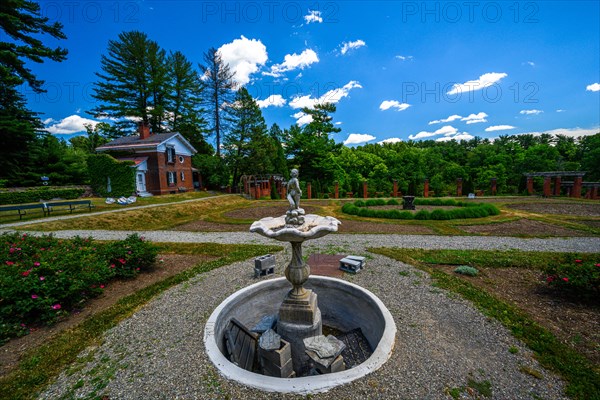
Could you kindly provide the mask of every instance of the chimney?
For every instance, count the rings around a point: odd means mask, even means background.
[[[142,121],[142,122],[139,123],[138,128],[139,135],[141,140],[147,139],[150,135],[150,129],[147,123],[146,123]]]

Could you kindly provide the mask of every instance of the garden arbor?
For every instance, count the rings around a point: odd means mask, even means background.
[[[529,195],[534,195],[534,177],[544,177],[543,190],[543,197],[558,196],[561,194],[561,188],[567,188],[567,193],[570,197],[581,198],[582,188],[586,188],[587,192],[585,198],[598,199],[598,190],[600,187],[600,182],[583,182],[583,176],[587,173],[583,171],[551,171],[547,172],[539,172],[525,173],[527,180],[527,190]],[[574,180],[562,181],[563,177],[571,178]],[[552,191],[552,178],[554,178],[554,187]]]

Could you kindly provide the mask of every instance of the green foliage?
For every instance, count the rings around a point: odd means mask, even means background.
[[[0,204],[4,205],[9,204],[18,204],[38,202],[42,200],[50,200],[54,198],[69,199],[75,199],[79,197],[84,193],[84,189],[76,188],[61,188],[43,187],[41,188],[35,188],[19,191],[0,191]]]
[[[585,261],[581,259],[575,259],[570,262],[564,262],[560,263],[555,261],[549,263],[545,270],[548,285],[557,289],[557,290],[571,293],[577,296],[593,298],[598,296],[600,289],[600,263],[591,261]],[[600,262],[600,259],[595,260]]]
[[[469,266],[465,265],[461,265],[454,269],[454,272],[460,274],[466,275],[474,277],[478,274],[478,270],[476,268]]]
[[[106,154],[93,154],[88,156],[87,160],[90,183],[94,192],[103,197],[112,197],[129,196],[135,192],[135,169],[131,167],[134,165],[132,161],[125,161],[121,162]],[[108,188],[109,178],[111,191],[108,191],[109,187]]]
[[[203,187],[207,188],[218,189],[227,185],[230,179],[229,170],[223,159],[215,155],[205,154],[195,154],[192,159],[193,168],[197,168],[201,176]],[[232,184],[235,186],[240,182],[233,182]]]
[[[80,307],[86,300],[99,294],[107,283],[116,277],[132,277],[140,270],[146,269],[155,262],[157,248],[134,234],[123,241],[107,244],[96,243],[91,239],[76,238],[72,240],[60,240],[51,236],[33,237],[23,234],[13,233],[0,236],[0,250],[4,255],[4,262],[0,269],[0,343],[12,337],[27,334],[30,326],[37,324],[49,324],[72,309]]]
[[[476,203],[457,201],[450,199],[415,199],[415,205],[453,206],[457,208],[447,210],[441,209],[431,211],[421,210],[416,213],[412,213],[408,211],[401,211],[397,209],[388,210],[370,209],[368,207],[382,206],[387,205],[399,205],[398,201],[394,199],[386,201],[383,199],[369,199],[365,201],[359,199],[353,203],[346,203],[342,208],[342,212],[347,214],[373,218],[402,219],[431,220],[442,220],[476,218],[481,218],[500,213],[499,209],[493,205],[488,203]]]

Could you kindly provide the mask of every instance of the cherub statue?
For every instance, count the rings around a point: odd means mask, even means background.
[[[299,183],[298,176],[298,169],[292,169],[291,174],[291,178],[287,184],[287,198],[290,204],[290,207],[286,214],[286,224],[293,225],[302,225],[304,222],[304,218],[305,212],[300,206],[300,200],[302,193]]]
[[[302,192],[300,188],[298,177],[298,169],[291,169],[291,178],[287,184],[287,198],[290,204],[290,210],[295,210],[299,209],[301,194],[302,196]]]

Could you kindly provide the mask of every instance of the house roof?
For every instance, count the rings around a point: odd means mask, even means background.
[[[197,152],[195,148],[178,132],[171,132],[169,133],[153,134],[142,140],[139,135],[126,136],[118,138],[97,148],[96,151],[143,149],[154,149],[166,142],[176,137],[187,147],[191,150],[192,154]]]
[[[132,161],[134,162],[134,166],[137,166],[142,163],[148,160],[148,157],[118,157],[117,159],[120,161]]]

